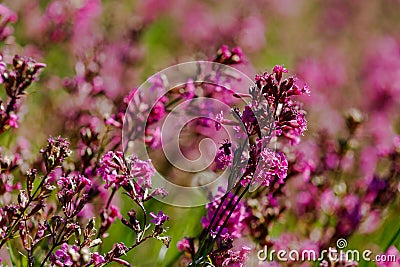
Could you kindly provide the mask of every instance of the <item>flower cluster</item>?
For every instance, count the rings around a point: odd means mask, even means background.
[[[236,47],[231,49],[226,45],[224,45],[217,51],[217,55],[214,61],[223,64],[229,64],[227,65],[243,63],[242,62],[244,61],[244,56],[242,51],[240,47]]]
[[[222,125],[234,125],[244,132],[249,143],[247,154],[241,146],[232,148],[236,145],[226,141],[222,144],[216,156],[215,161],[217,169],[230,169],[235,177],[229,181],[231,187],[225,192],[220,190],[215,200],[206,206],[207,216],[202,220],[203,231],[199,238],[199,247],[195,253],[190,245],[192,261],[193,266],[201,265],[207,257],[215,264],[222,267],[228,264],[243,266],[246,257],[239,257],[247,254],[248,248],[243,248],[234,252],[232,248],[234,239],[242,236],[254,218],[251,206],[241,200],[250,189],[259,186],[263,189],[268,188],[271,202],[275,201],[272,192],[278,192],[283,185],[288,174],[288,160],[283,151],[275,151],[270,148],[272,140],[277,140],[281,138],[290,142],[281,142],[285,144],[296,145],[306,129],[305,111],[301,110],[301,105],[292,97],[310,93],[307,85],[299,86],[297,80],[293,77],[283,78],[283,74],[289,72],[282,66],[275,66],[271,74],[257,75],[255,81],[256,87],[249,88],[249,95],[242,95],[251,99],[250,104],[245,106],[242,113],[237,107],[231,110],[240,123],[236,124],[232,121],[224,118],[223,112],[218,113],[216,118],[215,127],[217,131],[221,129]]]
[[[283,66],[276,65],[271,73],[266,73],[256,76],[255,80],[257,87],[257,89],[251,92],[254,100],[257,101],[262,101],[262,97],[265,98],[269,106],[274,112],[274,116],[275,124],[273,128],[277,136],[282,136],[289,140],[293,144],[298,144],[301,136],[307,128],[307,122],[305,119],[305,111],[301,109],[301,104],[293,100],[293,96],[297,96],[311,93],[307,85],[299,85],[297,80],[294,76],[283,79],[283,74],[289,71]],[[260,102],[256,102],[258,106]]]
[[[45,173],[39,180],[39,171],[32,169],[26,173],[24,187],[19,183],[12,183],[11,177],[3,185],[2,195],[13,192],[16,188],[20,189],[17,199],[17,203],[11,202],[0,208],[0,225],[1,247],[18,236],[27,254],[29,266],[33,266],[38,261],[42,267],[50,260],[51,266],[100,266],[112,262],[127,264],[121,257],[140,244],[151,238],[158,239],[168,247],[171,238],[163,235],[165,231],[164,225],[169,218],[160,210],[157,215],[152,212],[147,213],[143,202],[150,200],[153,195],[166,195],[165,189],[157,189],[150,192],[151,186],[151,176],[155,173],[149,162],[141,161],[136,157],[125,159],[120,152],[113,153],[109,152],[100,160],[98,171],[106,183],[105,188],[111,187],[112,191],[106,205],[99,213],[100,223],[97,227],[95,218],[81,217],[90,206],[89,200],[99,197],[97,180],[92,180],[75,171],[66,171],[65,161],[71,155],[70,144],[66,139],[59,137],[48,139],[47,147],[41,149],[43,166]],[[136,233],[135,242],[127,248],[122,242],[117,244],[108,252],[102,255],[101,248],[96,252],[92,249],[101,246],[108,230],[117,219]],[[111,203],[116,191],[119,187],[123,188],[144,214],[152,218],[151,224],[147,224],[147,218],[143,222],[136,219],[136,210],[132,209],[128,214],[129,219],[123,218],[117,207]],[[16,168],[20,167],[18,157],[14,158],[2,158],[2,177],[7,177]],[[37,258],[34,253],[40,248],[46,248],[45,242],[49,243],[44,258]],[[50,200],[56,190],[57,202]]]
[[[0,54],[0,84],[3,84],[5,90],[8,98],[7,101],[0,100],[0,133],[3,132],[9,128],[18,128],[18,115],[16,114],[19,105],[18,101],[21,96],[25,94],[25,90],[30,86],[32,82],[36,80],[40,70],[46,66],[45,64],[37,62],[31,58],[18,56],[19,55],[14,56],[12,63],[12,69],[8,71],[7,65]]]
[[[101,226],[99,230],[99,236],[104,236],[107,231],[116,218],[119,218],[123,224],[136,233],[136,243],[130,247],[123,250],[125,252],[115,254],[120,256],[113,256],[115,252],[109,254],[106,258],[114,260],[132,249],[146,240],[151,238],[155,238],[161,241],[168,247],[171,239],[167,236],[162,236],[165,231],[163,227],[164,223],[170,218],[161,211],[156,214],[153,212],[148,213],[144,205],[145,202],[149,200],[154,196],[166,197],[167,193],[164,189],[160,188],[152,190],[151,178],[155,172],[150,162],[140,160],[135,156],[125,158],[122,152],[115,152],[109,151],[102,157],[98,171],[106,183],[105,188],[112,188],[112,193],[109,198],[106,206],[101,212]],[[136,203],[143,213],[145,217],[149,216],[153,219],[150,222],[154,224],[154,229],[146,235],[150,227],[147,223],[147,217],[142,224],[137,220],[137,211],[133,209],[127,213],[129,218],[123,218],[116,206],[110,205],[115,193],[120,187],[124,189],[125,193]]]
[[[57,194],[57,198],[63,209],[63,211],[67,218],[73,217],[80,213],[88,201],[88,196],[87,191],[91,188],[92,184],[90,180],[83,176],[78,174],[76,175],[70,175],[66,177],[60,177],[57,183],[59,187],[59,190]]]

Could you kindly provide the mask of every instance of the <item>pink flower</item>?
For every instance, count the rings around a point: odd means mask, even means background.
[[[245,246],[244,246],[239,250],[234,250],[232,249],[228,251],[228,257],[222,262],[222,266],[231,267],[245,267],[246,265],[245,263],[251,250],[249,247]]]
[[[147,119],[147,123],[150,124],[156,123],[162,119],[166,113],[165,108],[165,104],[168,102],[168,98],[164,96],[163,96],[156,102],[154,106],[153,106],[148,118]]]
[[[94,252],[92,256],[92,258],[93,264],[98,265],[99,265],[105,262],[105,261],[104,257],[97,252]]]
[[[168,194],[168,192],[163,188],[156,188],[156,189],[152,191],[150,195],[153,196],[160,196],[162,198],[166,197]]]
[[[18,18],[17,14],[10,10],[9,8],[2,4],[0,4],[0,41],[4,40],[13,33],[13,28],[10,26],[8,26],[8,23],[14,23],[16,22]]]
[[[156,127],[155,129],[151,129],[147,127],[145,131],[145,143],[150,146],[151,149],[156,149],[161,147],[162,146],[161,131],[160,127]]]
[[[238,64],[243,62],[244,60],[244,56],[242,51],[240,47],[236,47],[232,49],[230,49],[227,45],[223,45],[217,52],[217,57],[213,60],[216,62],[223,64]]]
[[[18,120],[18,116],[16,114],[12,113],[9,116],[9,118],[7,122],[8,125],[12,128],[17,128],[19,127]]]
[[[221,124],[224,118],[223,117],[223,111],[222,111],[216,115],[215,123],[215,127],[218,132],[220,130],[222,126]]]
[[[386,252],[384,255],[380,255],[380,259],[382,260],[376,260],[377,267],[396,267],[400,265],[400,253],[396,247],[392,245]]]
[[[177,246],[178,250],[182,252],[185,251],[187,252],[190,251],[191,247],[190,246],[189,239],[185,237],[181,240],[177,242]]]
[[[122,216],[118,208],[119,207],[113,206],[115,205],[110,205],[110,211],[109,215],[113,222],[116,218],[117,218],[121,219],[122,217]]]
[[[359,232],[363,234],[367,234],[371,233],[377,229],[381,222],[382,218],[381,214],[380,212],[375,210],[370,212],[365,219],[360,225],[359,230]]]
[[[255,80],[257,87],[250,90],[251,95],[254,100],[252,105],[254,105],[253,110],[258,110],[260,105],[258,100],[263,96],[266,100],[264,104],[268,104],[268,108],[275,111],[275,126],[274,131],[276,136],[282,136],[289,140],[290,144],[294,145],[299,143],[301,137],[307,128],[307,122],[305,118],[305,112],[302,108],[302,104],[295,101],[293,97],[310,93],[309,88],[306,84],[300,85],[298,80],[293,75],[283,80],[283,74],[289,72],[284,66],[276,65],[271,73],[266,72],[261,75],[256,75]],[[264,120],[268,120],[269,112],[266,110],[261,110],[259,117],[264,117]]]
[[[265,148],[261,153],[259,163],[257,167],[256,172],[254,175],[255,179],[255,183],[265,186],[269,186],[272,182],[276,180],[280,183],[283,183],[287,175],[288,167],[288,163],[285,154],[281,152],[277,153],[267,148]]]
[[[233,158],[232,154],[228,154],[228,156],[223,150],[219,150],[217,153],[215,160],[216,166],[217,169],[221,169],[221,170],[226,168],[230,166],[232,163]]]
[[[73,34],[72,42],[76,52],[80,52],[91,47],[95,44],[96,38],[96,19],[101,15],[102,11],[102,5],[100,0],[85,0],[81,8],[77,11],[74,23]]]
[[[105,187],[106,189],[113,185],[114,185],[118,188],[120,186],[127,185],[128,182],[126,174],[127,174],[127,168],[125,164],[124,159],[123,153],[119,151],[115,152],[109,151],[103,157],[100,162],[100,167],[98,171],[103,178],[106,183]]]
[[[135,178],[136,178],[139,185],[145,188],[152,188],[151,177],[154,175],[155,171],[154,167],[152,166],[151,161],[150,159],[146,161],[139,160],[137,157],[131,157],[130,160],[131,167],[130,174]]]
[[[246,50],[254,51],[258,51],[264,47],[266,43],[265,32],[266,31],[262,16],[255,14],[244,19],[243,24],[241,31],[239,35],[239,42],[242,47]]]
[[[340,206],[340,201],[339,199],[335,194],[332,189],[327,189],[321,194],[320,201],[320,206],[323,211],[330,214],[335,213]]]
[[[1,19],[8,22],[15,23],[18,19],[18,18],[17,14],[10,10],[9,8],[2,4],[0,4],[0,15]]]

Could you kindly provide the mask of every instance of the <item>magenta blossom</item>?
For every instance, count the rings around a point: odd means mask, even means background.
[[[151,178],[155,171],[151,164],[149,160],[145,161],[140,160],[135,156],[125,159],[123,153],[119,151],[115,152],[110,151],[104,155],[100,162],[99,174],[101,175],[106,183],[105,187],[106,189],[113,185],[117,188],[120,186],[127,186],[130,179],[136,179],[137,183],[141,186],[147,188],[151,188]]]
[[[60,248],[55,253],[51,255],[50,260],[52,266],[57,266],[61,267],[68,266],[73,266],[74,262],[80,257],[79,250],[77,246],[70,246],[66,243],[63,243]]]
[[[97,252],[94,252],[92,256],[92,258],[93,264],[98,265],[103,264],[101,263],[105,263],[105,261],[104,257]]]
[[[256,183],[265,186],[269,186],[272,182],[276,181],[281,184],[283,183],[287,175],[288,167],[288,162],[284,153],[280,152],[275,152],[267,148],[266,148],[261,152],[259,161],[256,172],[254,175]]]

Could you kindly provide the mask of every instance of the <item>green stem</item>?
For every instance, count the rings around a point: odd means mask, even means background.
[[[13,266],[17,266],[17,263],[16,258],[11,245],[8,242],[7,244],[7,248],[9,252],[10,258],[13,265]]]
[[[385,253],[389,248],[395,241],[400,235],[400,226],[397,230],[396,234],[392,237],[389,243],[385,246],[384,251]]]

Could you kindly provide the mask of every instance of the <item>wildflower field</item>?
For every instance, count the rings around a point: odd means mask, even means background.
[[[0,266],[154,266],[315,267],[363,266],[400,267],[400,0],[347,1],[343,0],[238,0],[226,1],[204,0],[2,0],[0,4]]]

